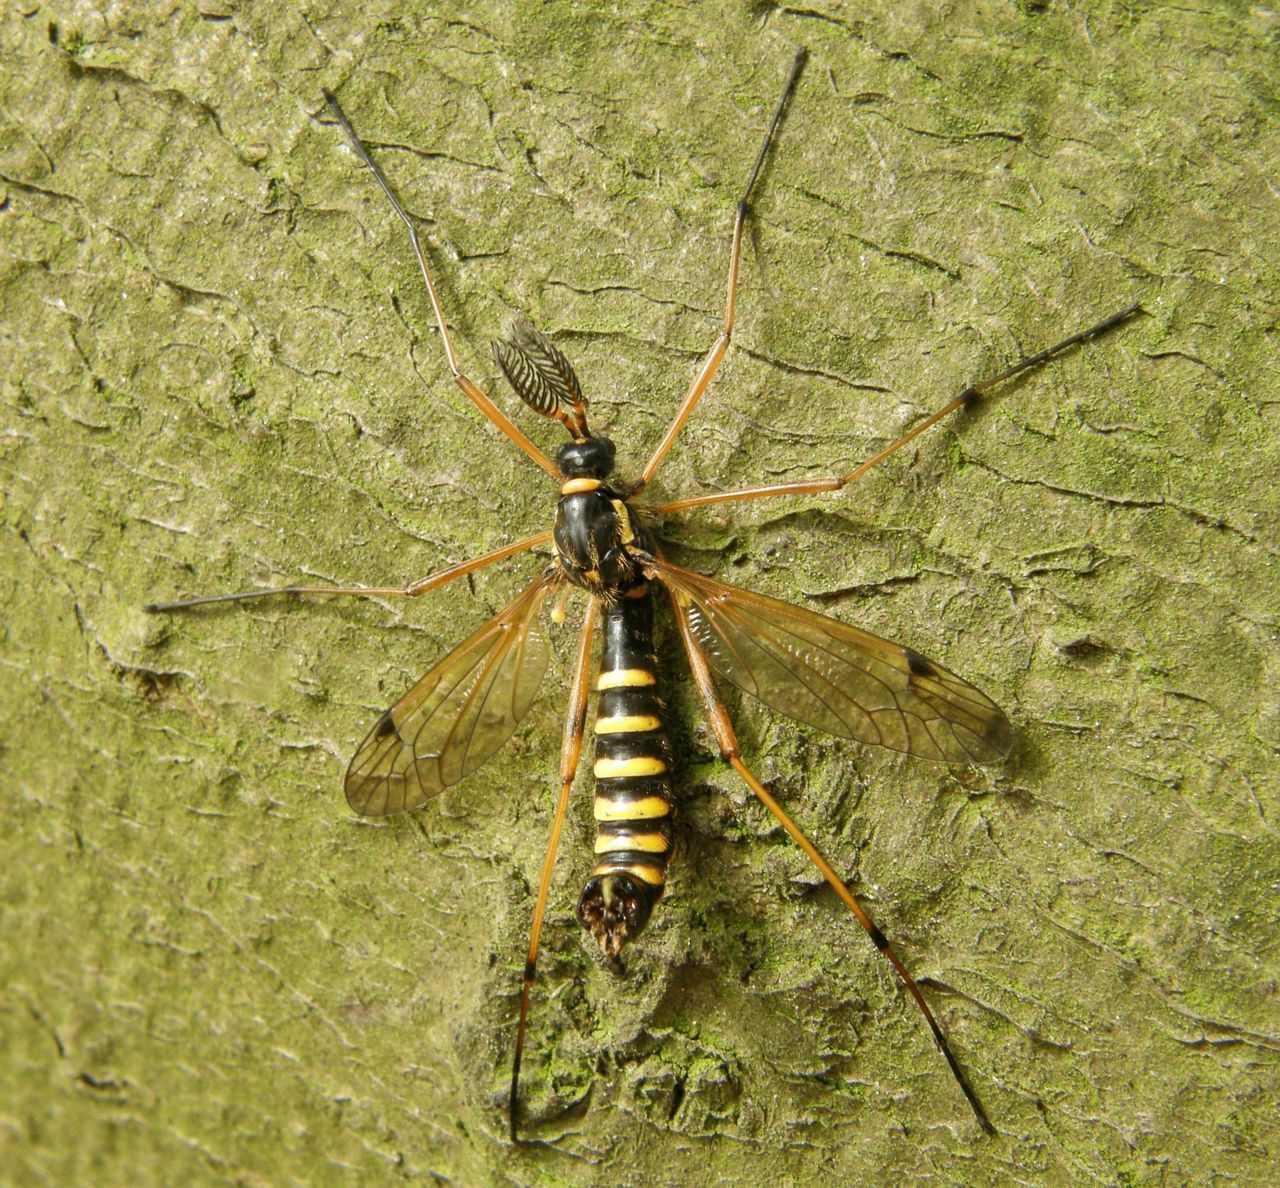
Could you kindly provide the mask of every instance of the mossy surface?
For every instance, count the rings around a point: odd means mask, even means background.
[[[0,1165],[15,1183],[340,1183],[363,1177],[459,1183],[1268,1182],[1277,1156],[1276,887],[1280,881],[1279,406],[1276,14],[1235,4],[738,5],[402,4],[45,4],[26,0],[0,15],[0,658],[0,897]],[[957,774],[828,740],[731,696],[746,754],[856,889],[917,974],[1000,1133],[982,1136],[894,974],[751,796],[718,763],[670,637],[660,641],[682,762],[681,839],[669,894],[621,981],[593,960],[572,914],[592,832],[583,784],[553,889],[526,1054],[527,1151],[508,1147],[503,1105],[520,968],[552,802],[571,623],[539,707],[484,771],[410,819],[357,820],[340,795],[344,763],[378,713],[537,568],[517,561],[417,601],[269,603],[159,619],[141,610],[152,599],[302,580],[398,584],[546,525],[554,488],[454,390],[404,234],[322,110],[321,86],[335,90],[423,227],[464,367],[526,426],[485,345],[517,311],[552,333],[574,360],[627,472],[641,464],[719,328],[732,210],[796,45],[812,54],[754,205],[734,351],[657,484],[672,495],[829,472],[864,458],[966,384],[1134,300],[1144,315],[1011,384],[838,497],[727,506],[671,526],[674,559],[904,641],[988,690],[1010,713],[1019,741],[1005,768]]]

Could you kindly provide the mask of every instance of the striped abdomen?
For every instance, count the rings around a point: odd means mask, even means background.
[[[598,689],[594,774],[596,778],[594,813],[597,824],[594,868],[579,904],[579,917],[610,958],[643,928],[663,891],[671,841],[671,750],[662,717],[664,708],[658,694],[652,639],[652,601],[646,584],[639,584],[618,600],[602,605],[603,644]]]

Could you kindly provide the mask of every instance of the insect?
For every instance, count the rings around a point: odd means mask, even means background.
[[[412,220],[333,96],[324,92],[329,109],[407,229],[454,382],[489,420],[560,486],[553,527],[401,587],[287,586],[149,605],[157,613],[283,595],[419,596],[502,560],[549,545],[555,554],[529,586],[441,660],[375,723],[352,759],[344,781],[348,803],[358,813],[378,816],[411,810],[472,774],[511,737],[543,683],[550,651],[541,616],[549,595],[576,590],[586,593],[561,750],[559,791],[538,887],[521,989],[510,1088],[510,1138],[518,1142],[519,1074],[553,867],[585,739],[594,634],[602,633],[594,727],[594,865],[578,902],[578,918],[611,962],[642,932],[663,893],[672,845],[673,759],[653,642],[655,598],[664,591],[719,752],[804,852],[899,974],[983,1130],[994,1129],[925,999],[900,956],[835,870],[748,767],[716,684],[725,681],[787,716],[830,733],[949,765],[988,764],[1002,760],[1013,744],[1012,729],[1001,709],[977,688],[916,652],[825,616],[691,572],[666,560],[650,526],[652,517],[749,499],[836,493],[952,413],[969,406],[994,386],[1121,322],[1140,308],[1135,304],[973,386],[847,474],[696,495],[647,507],[640,499],[721,365],[732,338],[742,245],[751,196],[803,67],[803,49],[796,56],[736,209],[732,230],[723,327],[639,477],[627,483],[613,478],[614,442],[588,427],[588,402],[572,365],[551,339],[520,319],[492,344],[495,361],[525,406],[562,424],[569,436],[550,459],[460,368],[426,255]]]

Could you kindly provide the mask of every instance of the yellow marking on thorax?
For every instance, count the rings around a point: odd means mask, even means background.
[[[635,539],[629,510],[622,500],[615,499],[610,501],[614,509],[619,522],[619,535],[621,543],[625,546],[632,543]]]
[[[662,759],[649,756],[641,756],[628,759],[618,759],[602,758],[596,759],[593,770],[596,779],[627,777],[649,777],[662,774],[668,770]]]
[[[612,800],[596,795],[593,805],[593,818],[600,822],[610,821],[649,820],[669,816],[671,809],[670,803],[666,799],[656,796],[643,798],[636,800]]]
[[[597,691],[623,687],[651,686],[656,684],[656,677],[651,671],[642,669],[617,669],[600,673],[596,685]]]
[[[566,481],[561,488],[561,494],[566,496],[575,494],[592,492],[602,487],[602,481],[594,478],[579,477]]]
[[[638,600],[644,598],[649,592],[649,583],[645,582],[631,588],[626,592],[625,597],[632,600]]]
[[[620,834],[597,837],[594,844],[594,852],[598,854],[622,851],[636,851],[646,853],[665,853],[670,847],[668,839],[659,833],[647,833],[645,834]]]
[[[659,867],[645,864],[637,864],[622,866],[615,866],[607,862],[600,862],[592,871],[592,875],[614,874],[627,873],[651,885],[662,887],[665,883],[665,874]]]
[[[656,715],[641,714],[643,715],[626,715],[598,718],[593,727],[597,734],[641,732],[660,729],[662,722]]]

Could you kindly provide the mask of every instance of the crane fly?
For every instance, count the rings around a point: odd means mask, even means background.
[[[732,230],[723,326],[641,474],[628,483],[613,478],[615,443],[588,427],[588,400],[570,361],[549,337],[519,318],[492,344],[495,362],[526,407],[563,425],[569,437],[550,458],[460,368],[425,251],[413,221],[332,94],[323,92],[328,108],[408,231],[453,380],[484,416],[559,486],[554,526],[402,587],[288,586],[148,605],[154,613],[282,595],[419,596],[502,560],[550,545],[553,558],[513,600],[441,660],[377,720],[352,759],[344,780],[348,803],[357,813],[380,816],[412,810],[472,774],[512,736],[544,682],[550,650],[541,615],[549,596],[577,590],[587,595],[568,698],[556,804],[536,897],[520,996],[509,1095],[510,1138],[518,1143],[519,1074],[551,875],[585,738],[594,634],[601,632],[594,759],[595,863],[578,902],[577,917],[611,963],[641,933],[663,893],[673,837],[673,759],[653,642],[655,589],[665,594],[719,753],[802,850],[900,976],[983,1131],[994,1129],[926,1000],[898,953],[849,887],[744,761],[717,683],[726,682],[788,717],[830,733],[947,765],[993,764],[1012,749],[1012,728],[1001,709],[978,688],[916,652],[825,616],[679,567],[665,558],[650,524],[658,517],[716,504],[779,496],[810,496],[838,492],[947,416],[976,402],[987,390],[1120,323],[1141,308],[1136,303],[970,387],[862,464],[841,475],[713,492],[646,506],[640,499],[715,376],[733,337],[741,250],[751,196],[806,59],[798,51],[736,209]]]

